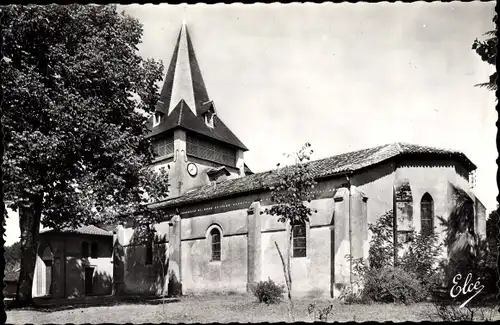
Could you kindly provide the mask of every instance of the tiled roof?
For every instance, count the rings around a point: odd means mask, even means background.
[[[82,226],[76,229],[74,229],[66,228],[59,231],[53,230],[48,230],[40,232],[41,233],[55,233],[53,232],[71,233],[79,234],[92,235],[111,236],[114,234],[110,231],[107,231],[103,229],[93,225],[89,225],[87,226]]]
[[[461,152],[424,146],[402,143],[394,143],[371,148],[365,149],[342,154],[318,160],[307,162],[311,167],[313,173],[316,178],[322,178],[356,171],[382,162],[398,156],[426,156],[452,158],[459,160],[470,170],[476,169],[476,166]],[[262,190],[274,184],[277,180],[275,174],[268,171],[235,179],[225,180],[215,186],[211,185],[206,185],[181,196],[149,205],[153,208],[157,208],[172,206],[250,192]]]
[[[216,114],[214,118],[214,128],[208,127],[205,123],[203,113],[214,104],[210,100],[196,57],[189,33],[186,26],[183,26],[180,31],[160,95],[160,100],[157,106],[156,110],[165,114],[162,119],[159,125],[153,128],[152,123],[153,117],[151,117],[147,124],[151,132],[148,136],[152,137],[173,129],[179,127],[192,131],[240,148],[244,150],[248,150],[245,146],[221,120]],[[187,65],[180,69],[179,62]],[[177,90],[183,88],[183,93]],[[174,104],[173,110],[168,113]],[[179,95],[183,98],[179,100]],[[182,42],[185,38],[186,42]],[[187,84],[184,83],[190,80]]]

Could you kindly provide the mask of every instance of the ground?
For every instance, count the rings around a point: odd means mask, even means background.
[[[117,305],[109,306],[68,309],[64,310],[51,308],[35,310],[7,310],[7,323],[21,324],[28,323],[36,324],[51,323],[141,323],[175,323],[182,322],[186,323],[235,322],[274,322],[287,321],[287,305],[283,303],[275,305],[258,304],[253,296],[235,296],[186,297],[176,300],[169,300],[164,304],[157,302],[147,302],[121,303]],[[389,304],[347,305],[335,301],[333,309],[327,321],[392,321],[396,322],[405,321],[427,321],[432,319],[428,316],[435,310],[431,303],[422,303],[409,306]],[[323,300],[311,300],[301,299],[295,301],[295,313],[297,321],[311,321],[312,317],[308,313],[308,305],[313,302],[319,307],[326,307],[333,301]],[[500,315],[496,310],[493,319],[500,320]]]

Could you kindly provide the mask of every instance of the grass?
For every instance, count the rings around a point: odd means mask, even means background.
[[[186,323],[235,322],[276,322],[287,321],[287,307],[285,303],[267,306],[263,304],[258,304],[253,296],[232,295],[230,296],[189,296],[164,304],[147,304],[139,302],[125,303],[109,306],[79,308],[60,310],[61,309],[27,310],[17,309],[7,310],[7,323],[14,324],[30,323],[34,324],[57,323],[73,323],[77,324],[86,323],[175,323],[182,322]],[[312,299],[294,299],[296,321],[311,321],[312,317],[307,313],[308,305],[313,302],[319,307],[325,307],[333,303],[334,307],[328,319],[329,322],[336,321],[342,322],[349,321],[375,321],[379,322],[386,321],[400,322],[405,321],[430,321],[429,315],[436,309],[429,303],[421,303],[408,306],[389,304],[345,305],[337,301]],[[499,312],[495,312],[494,320],[500,320]]]

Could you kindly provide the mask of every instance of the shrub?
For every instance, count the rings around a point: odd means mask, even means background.
[[[370,242],[369,253],[369,262],[370,268],[374,268],[376,269],[389,266],[393,266],[394,260],[393,220],[393,214],[391,209],[377,220],[376,224],[369,224],[368,227],[373,236]]]
[[[428,291],[434,290],[438,287],[442,286],[440,270],[442,269],[442,265],[440,264],[440,260],[443,250],[443,246],[439,241],[438,234],[426,235],[418,233],[412,239],[399,262],[398,266],[408,272],[413,272],[424,288]]]
[[[259,303],[265,302],[267,305],[271,304],[278,303],[282,300],[285,290],[285,286],[281,284],[281,285],[276,284],[274,281],[269,278],[267,281],[261,281],[257,283],[253,288],[252,286],[252,292],[257,298]]]
[[[362,291],[363,298],[378,302],[390,302],[410,304],[411,303],[423,301],[427,296],[427,292],[420,284],[415,273],[406,271],[400,268],[386,267],[387,268],[373,269],[369,270],[365,275],[364,287]]]
[[[312,316],[312,320],[313,322],[317,320],[321,321],[322,322],[327,322],[328,318],[332,311],[333,307],[333,305],[331,304],[325,307],[317,307],[314,303],[310,303],[308,307],[308,314]]]

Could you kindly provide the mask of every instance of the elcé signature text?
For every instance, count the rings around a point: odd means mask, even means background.
[[[483,290],[484,286],[485,285],[481,285],[478,278],[475,283],[471,283],[472,274],[470,272],[465,279],[463,285],[460,285],[460,281],[462,278],[462,274],[457,274],[453,279],[453,286],[450,291],[450,295],[453,299],[461,295],[466,295],[472,292],[476,292],[471,297],[459,306],[459,308],[462,308]]]

